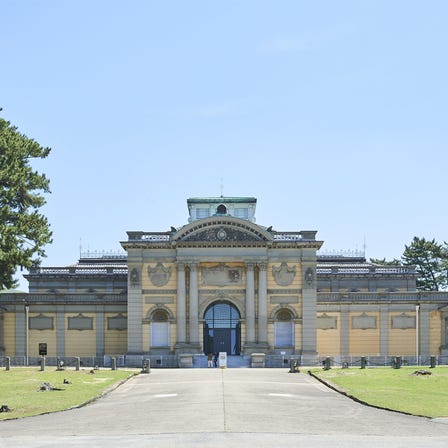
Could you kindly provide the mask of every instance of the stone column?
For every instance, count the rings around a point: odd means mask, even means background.
[[[190,292],[189,300],[190,298],[189,307],[189,319],[190,343],[193,345],[199,345],[199,331],[198,308],[198,263],[190,263],[190,287],[189,294]]]
[[[340,353],[343,357],[349,355],[349,338],[350,328],[349,309],[349,305],[341,305],[340,308]]]
[[[380,356],[388,356],[389,352],[389,306],[384,304],[380,306]]]
[[[105,332],[104,317],[105,319],[103,305],[100,310],[99,308],[96,314],[96,356],[100,358],[104,356],[105,347]]]
[[[266,263],[261,263],[257,265],[259,269],[258,286],[258,344],[267,344],[267,278],[266,273],[267,267]]]
[[[63,305],[57,305],[56,310],[56,357],[65,357],[65,336],[66,332],[65,327],[65,311]]]
[[[130,251],[128,251],[128,298],[127,302],[128,324],[128,354],[140,354],[143,350],[143,331],[142,322],[143,318],[142,295],[142,284],[141,259],[140,259]]]
[[[246,337],[245,344],[253,344],[255,341],[255,318],[254,283],[254,263],[246,263]]]
[[[434,355],[430,351],[430,316],[431,306],[424,304],[420,305],[419,328],[419,343],[420,347],[419,348],[419,352],[420,356],[427,356]]]
[[[4,344],[4,311],[0,306],[0,356],[4,356],[5,347]]]
[[[16,329],[16,342],[15,340],[16,348],[16,356],[25,356],[26,350],[26,335],[25,310],[23,305],[17,305],[16,308],[16,323],[15,321]]]
[[[182,262],[177,262],[177,309],[176,313],[177,333],[177,344],[186,344],[186,298],[185,275],[185,264]]]
[[[304,260],[302,264],[302,348],[303,362],[312,362],[314,361],[313,357],[317,355],[317,336],[316,332],[317,322],[317,304],[316,281],[316,270],[315,251],[312,254],[313,261]]]

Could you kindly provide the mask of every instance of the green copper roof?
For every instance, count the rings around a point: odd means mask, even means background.
[[[187,204],[210,203],[214,204],[217,203],[256,203],[257,199],[254,197],[225,197],[222,196],[218,197],[206,197],[200,198],[202,197],[191,198],[187,199]]]

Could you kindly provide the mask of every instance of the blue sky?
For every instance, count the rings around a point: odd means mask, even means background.
[[[448,3],[444,1],[242,1],[30,1],[1,0],[0,23],[2,57],[0,91],[1,116],[16,125],[20,131],[53,149],[48,158],[33,165],[51,179],[51,190],[44,211],[52,225],[54,243],[48,247],[44,266],[68,265],[77,261],[81,242],[83,250],[119,250],[128,230],[164,231],[187,223],[187,197],[221,195],[221,181],[224,196],[257,196],[257,223],[279,230],[317,230],[326,250],[362,249],[365,241],[367,258],[398,258],[414,236],[447,240],[447,83]]]

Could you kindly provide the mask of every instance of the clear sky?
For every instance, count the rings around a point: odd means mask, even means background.
[[[52,192],[43,211],[51,223],[55,242],[48,247],[44,267],[75,264],[81,250],[119,250],[128,230],[161,231],[187,224],[186,198],[221,195],[221,181],[224,196],[257,196],[257,223],[279,230],[317,230],[326,250],[362,250],[365,241],[367,258],[398,258],[414,236],[447,241],[448,210],[447,206],[448,2],[428,0],[278,1],[249,0],[231,1],[120,1],[0,0],[1,61],[0,70],[0,115],[43,145],[53,148],[48,158],[33,165],[50,178]]]

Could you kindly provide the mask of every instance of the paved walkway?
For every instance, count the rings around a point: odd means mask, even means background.
[[[0,447],[101,447],[116,448],[126,446],[134,448],[147,447],[227,447],[255,446],[259,447],[304,446],[308,448],[329,446],[333,447],[444,447],[448,446],[448,425],[442,422],[369,408],[340,395],[305,374],[289,374],[287,369],[185,369],[153,370],[151,374],[135,377],[105,397],[84,408],[23,419],[0,422]]]

